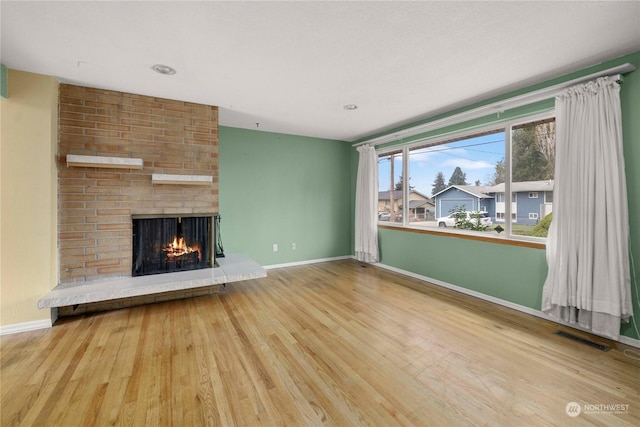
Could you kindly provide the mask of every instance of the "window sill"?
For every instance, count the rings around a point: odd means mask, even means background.
[[[546,250],[546,244],[543,242],[538,242],[495,236],[488,236],[466,232],[459,230],[452,230],[442,231],[438,229],[428,229],[413,227],[406,227],[402,225],[394,225],[378,224],[378,228],[388,229],[392,230],[425,234],[443,236],[491,243],[530,248]]]

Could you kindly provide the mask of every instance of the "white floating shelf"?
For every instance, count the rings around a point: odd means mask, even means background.
[[[89,167],[106,168],[129,169],[143,169],[143,160],[139,158],[106,157],[100,156],[72,155],[67,155],[66,158],[68,167]]]
[[[213,176],[183,175],[155,174],[152,174],[152,184],[162,184],[185,185],[211,185],[213,182]]]

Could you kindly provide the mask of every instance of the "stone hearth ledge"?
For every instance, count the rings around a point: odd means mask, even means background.
[[[266,277],[266,270],[244,254],[229,254],[224,257],[215,259],[219,266],[214,268],[203,269],[171,273],[115,279],[78,284],[63,284],[59,285],[38,301],[38,309],[60,307],[88,303],[181,290]]]

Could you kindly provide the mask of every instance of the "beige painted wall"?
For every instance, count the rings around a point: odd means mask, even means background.
[[[37,309],[37,301],[57,285],[58,269],[56,236],[57,228],[57,172],[55,160],[57,141],[57,112],[58,82],[53,77],[17,71],[8,70],[8,98],[0,101],[0,315],[0,327],[36,321],[47,321],[51,319],[50,311]]]

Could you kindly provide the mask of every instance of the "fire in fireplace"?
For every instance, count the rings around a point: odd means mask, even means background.
[[[139,216],[133,217],[133,253],[132,276],[138,276],[207,268],[212,267],[215,263],[215,257],[213,247],[215,232],[215,215],[194,217],[186,216],[165,216],[159,217]]]

